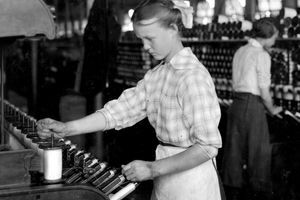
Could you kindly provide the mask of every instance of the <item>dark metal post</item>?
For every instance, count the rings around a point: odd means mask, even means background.
[[[254,20],[255,22],[255,14],[257,7],[257,1],[255,0],[256,1],[252,0],[246,0],[246,4],[244,14],[245,19],[253,22]]]
[[[4,64],[5,66],[4,61],[4,51],[3,47],[0,47],[0,51],[1,63],[0,68],[1,66],[1,139],[0,144],[5,144],[6,137],[4,133]]]
[[[32,83],[32,112],[34,116],[36,114],[37,106],[37,74],[38,56],[38,39],[31,39],[31,65]]]

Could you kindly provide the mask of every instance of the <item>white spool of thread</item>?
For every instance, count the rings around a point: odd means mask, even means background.
[[[44,165],[44,178],[46,182],[58,182],[61,180],[62,176],[62,147],[58,145],[58,146],[53,145],[54,137],[52,134],[52,141],[50,146],[45,148],[44,149],[44,154],[43,158],[44,162],[43,167]]]
[[[109,195],[109,199],[112,200],[120,200],[127,196],[127,195],[133,191],[134,191],[138,184],[139,183],[130,183],[127,185],[115,194]]]
[[[39,171],[42,173],[44,173],[44,157],[45,157],[44,153],[44,149],[47,148],[51,147],[49,141],[43,140],[39,140],[41,141],[36,141],[38,142],[37,145],[38,145],[37,149],[37,153],[40,159],[40,167]]]
[[[57,181],[61,180],[62,176],[62,148],[58,147],[54,147],[52,148],[44,149],[44,179],[47,181]]]

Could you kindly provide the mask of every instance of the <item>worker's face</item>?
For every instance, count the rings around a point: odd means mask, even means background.
[[[170,58],[172,55],[172,50],[174,43],[175,34],[177,34],[177,30],[170,28],[163,27],[160,23],[160,22],[155,19],[150,19],[142,24],[140,23],[136,24],[135,22],[133,25],[134,31],[137,37],[141,39],[143,44],[144,49],[148,52],[157,60],[161,60]]]
[[[272,47],[275,43],[278,36],[278,32],[276,29],[276,31],[271,38],[266,39],[265,47],[268,48]]]

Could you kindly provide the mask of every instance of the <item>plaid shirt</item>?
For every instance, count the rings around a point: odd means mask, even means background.
[[[173,57],[169,63],[162,63],[147,72],[142,80],[138,82],[136,87],[130,88],[124,91],[117,100],[113,100],[109,102],[99,111],[103,113],[106,119],[106,129],[114,128],[119,129],[131,126],[146,117],[155,129],[157,137],[160,141],[182,147],[188,147],[196,143],[203,145],[209,145],[220,148],[222,144],[218,126],[220,118],[220,110],[213,82],[209,73],[192,52],[190,48],[184,48]]]

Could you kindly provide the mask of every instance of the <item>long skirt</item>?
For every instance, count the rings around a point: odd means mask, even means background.
[[[270,143],[268,125],[264,106],[260,97],[249,93],[236,93],[232,104],[228,111],[228,119],[226,137],[222,167],[223,183],[228,186],[240,188],[247,187],[255,191],[271,191],[271,155],[272,147]]]

